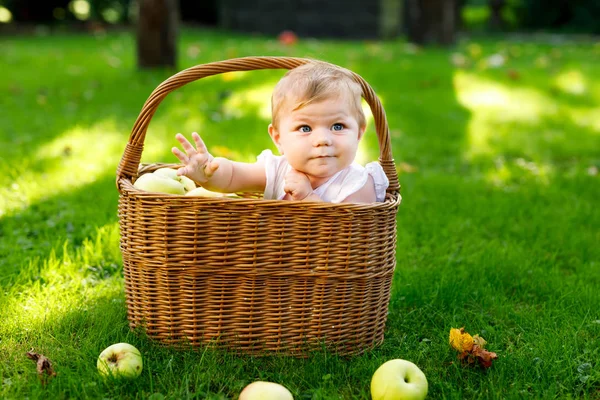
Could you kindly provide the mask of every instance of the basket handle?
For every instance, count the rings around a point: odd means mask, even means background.
[[[264,57],[248,57],[238,58],[198,65],[181,71],[161,83],[149,96],[136,120],[122,157],[117,169],[117,187],[121,193],[120,180],[137,177],[145,138],[148,126],[161,101],[171,92],[189,83],[202,78],[227,72],[267,69],[292,69],[311,61],[310,59],[287,57]],[[397,174],[391,151],[391,144],[388,125],[385,113],[380,101],[368,83],[357,74],[351,71],[354,79],[361,87],[363,91],[363,97],[370,106],[374,118],[380,151],[379,161],[390,183],[387,193],[397,192],[399,188]]]

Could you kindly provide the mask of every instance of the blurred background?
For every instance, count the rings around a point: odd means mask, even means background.
[[[284,34],[283,40],[294,41],[296,36],[318,38],[355,39],[388,39],[404,37],[411,42],[422,45],[430,44],[453,45],[461,33],[476,34],[543,32],[578,34],[600,34],[600,0],[380,0],[369,2],[358,0],[204,0],[200,1],[186,0],[0,0],[0,32],[67,30],[99,31],[137,26],[139,66],[168,65],[175,63],[175,40],[180,24],[191,25],[248,33],[270,35]]]
[[[459,30],[504,32],[549,30],[576,33],[600,33],[600,2],[596,0],[381,0],[370,2],[354,0],[257,0],[253,1],[237,0],[182,0],[178,1],[166,0],[2,0],[0,4],[0,21],[5,25],[45,25],[50,27],[87,26],[99,24],[106,26],[128,25],[136,21],[138,16],[137,6],[178,8],[182,22],[186,23],[271,34],[286,29],[293,30],[302,35],[318,37],[348,37],[369,38],[409,34],[417,40],[431,40],[420,32],[434,21],[440,30],[445,23]]]

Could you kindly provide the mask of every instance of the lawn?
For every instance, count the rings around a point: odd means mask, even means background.
[[[258,358],[205,349],[181,351],[163,347],[128,329],[119,241],[115,171],[137,114],[154,87],[177,71],[136,72],[135,44],[131,35],[121,32],[94,35],[46,34],[0,38],[0,295],[0,398],[234,399],[245,385],[257,379],[285,384],[297,399],[369,398],[370,377],[380,364],[395,357],[410,360],[421,368],[429,380],[429,398],[466,399],[579,398],[600,399],[600,176],[600,45],[589,40],[557,36],[465,39],[453,49],[419,49],[402,41],[354,42],[303,40],[289,48],[270,38],[185,29],[179,41],[179,68],[229,58],[250,55],[288,55],[323,59],[353,69],[372,85],[386,109],[403,198],[398,215],[397,261],[384,344],[353,359],[322,352],[308,359],[277,357]],[[282,71],[258,71],[217,76],[189,84],[166,98],[151,122],[141,162],[176,162],[170,151],[176,133],[201,132],[212,153],[250,162],[263,148],[273,148],[267,134],[269,93]],[[141,378],[131,382],[104,382],[96,371],[96,357],[106,346],[118,342],[131,342],[143,352],[145,364]],[[449,330],[464,326],[466,331],[483,336],[498,357],[488,370],[462,365],[448,342]],[[50,359],[57,374],[43,385],[26,353],[32,348]],[[379,152],[372,125],[360,148],[362,161],[375,160]]]

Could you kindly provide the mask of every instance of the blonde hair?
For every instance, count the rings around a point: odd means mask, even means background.
[[[347,95],[354,115],[358,122],[360,128],[365,128],[366,120],[362,107],[362,88],[353,78],[349,70],[335,65],[320,61],[311,61],[287,72],[274,88],[271,100],[272,122],[277,129],[280,115],[285,104],[294,101],[291,108],[285,108],[295,111],[311,103],[322,101],[336,96]]]

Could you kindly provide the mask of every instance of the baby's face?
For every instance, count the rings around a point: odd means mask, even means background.
[[[315,103],[311,103],[297,110],[284,112],[279,121],[279,130],[270,125],[269,132],[278,148],[293,168],[306,174],[309,178],[313,188],[318,187],[336,173],[347,167],[354,161],[358,147],[358,143],[364,132],[364,127],[360,127],[348,100],[343,97],[336,97]]]

